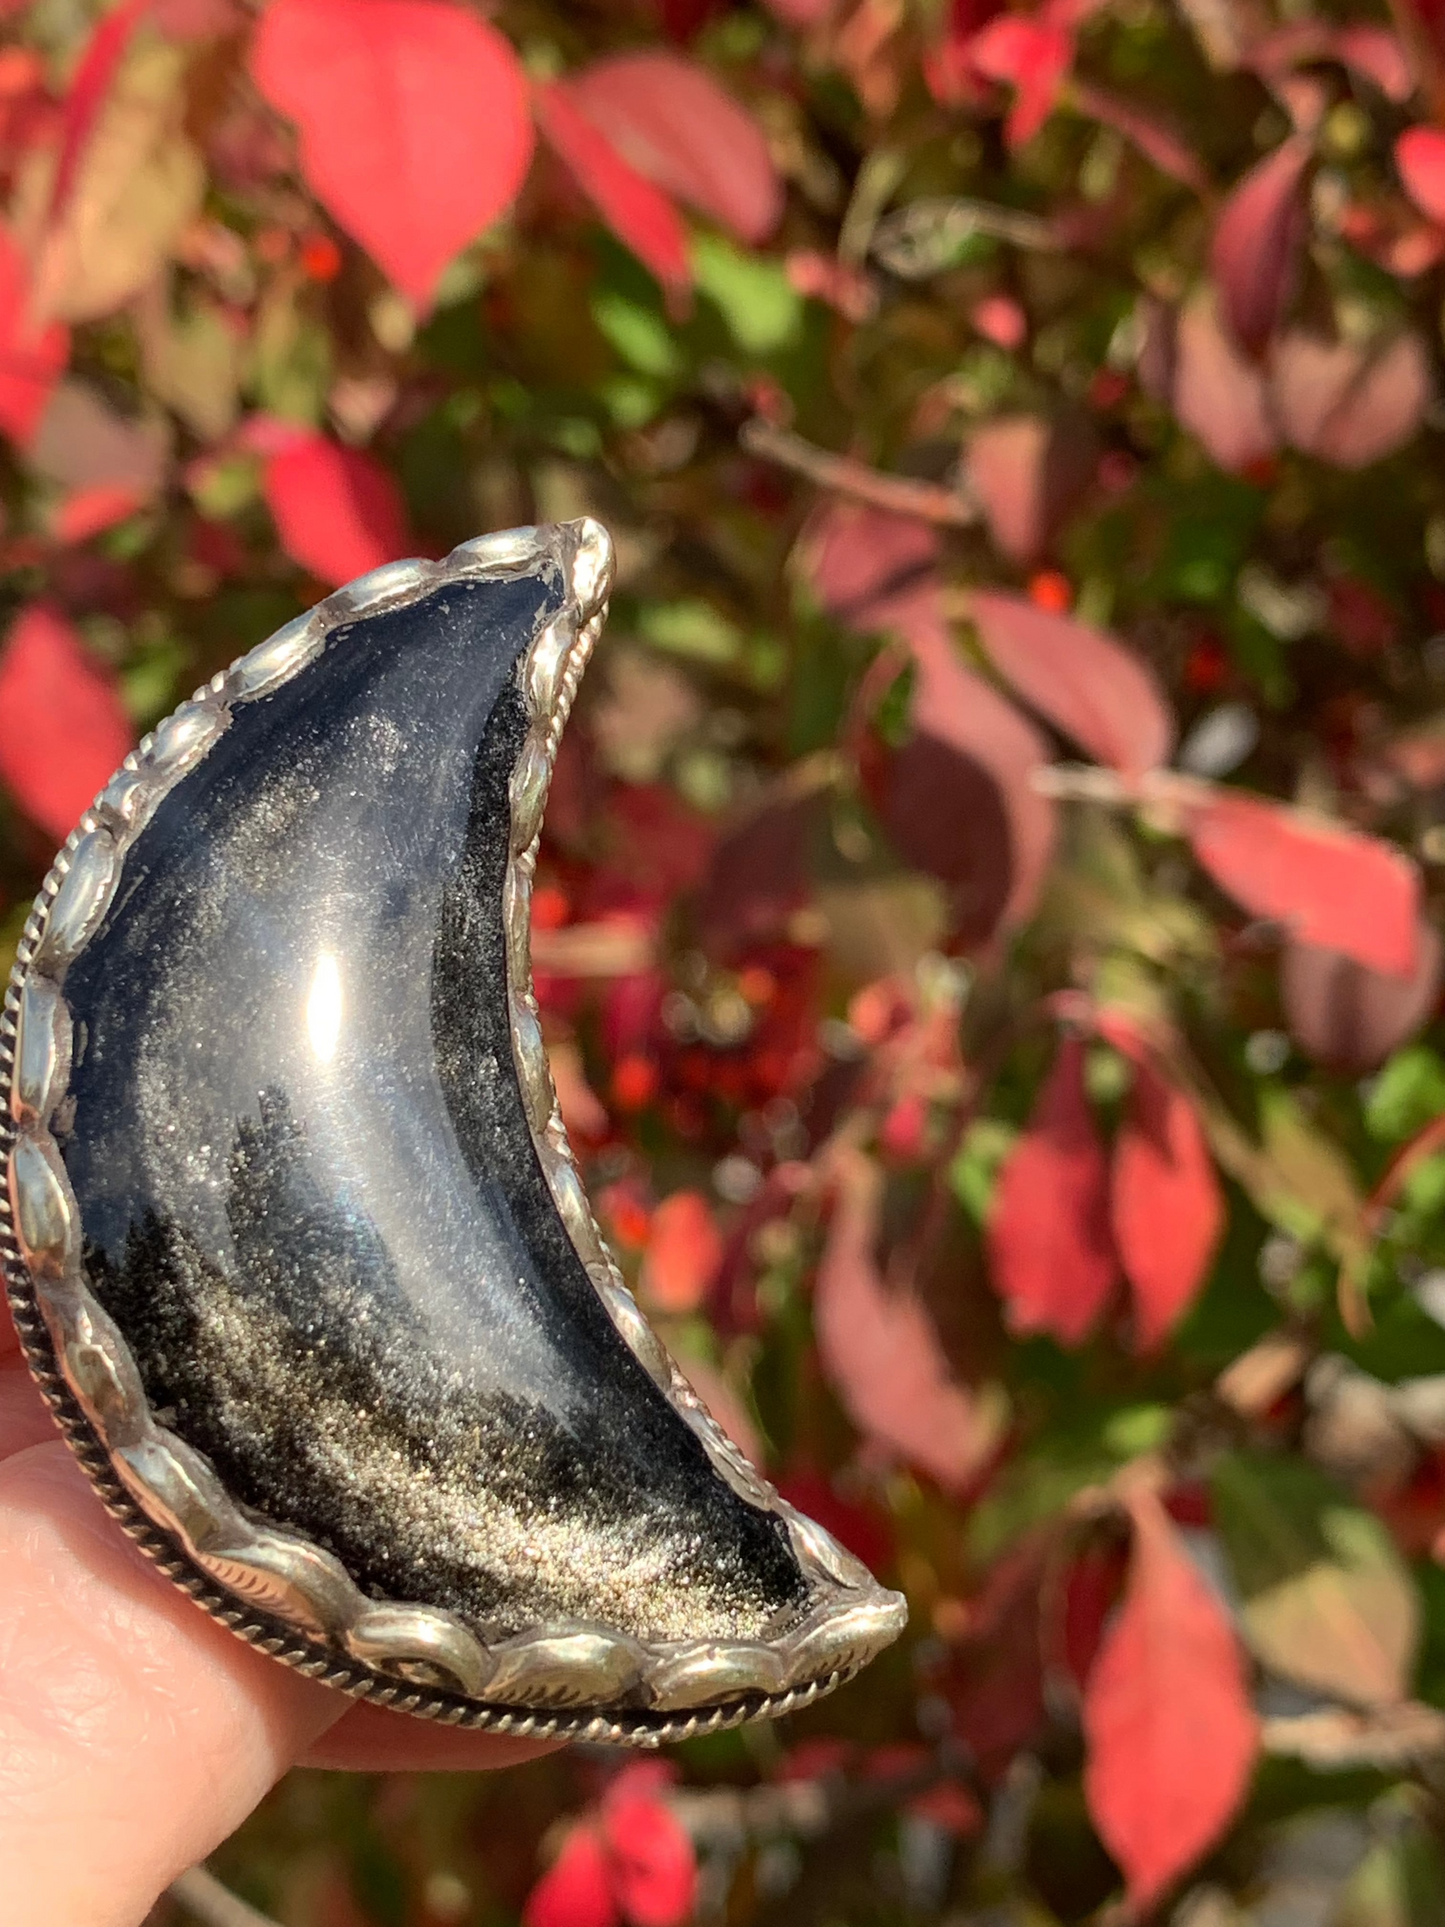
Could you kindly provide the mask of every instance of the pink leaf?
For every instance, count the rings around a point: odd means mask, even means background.
[[[1344,342],[1329,344],[1295,330],[1279,342],[1271,366],[1276,415],[1287,439],[1300,450],[1345,469],[1359,469],[1395,451],[1418,430],[1431,398],[1429,360],[1420,337],[1406,332],[1371,352]]]
[[[1045,743],[1030,723],[984,679],[961,663],[935,598],[929,604],[920,598],[905,631],[917,668],[911,714],[918,736],[896,758],[887,825],[914,860],[955,886],[954,919],[959,935],[975,944],[1025,921],[1035,906],[1053,851],[1056,822],[1054,804],[1033,787],[1033,774],[1047,759]]]
[[[668,1196],[653,1212],[642,1277],[643,1288],[653,1304],[670,1313],[695,1311],[702,1303],[723,1259],[723,1242],[706,1199],[700,1192],[685,1189]]]
[[[1416,126],[1406,130],[1398,139],[1395,150],[1396,163],[1406,190],[1417,207],[1432,220],[1445,224],[1445,132],[1431,127]]]
[[[1214,460],[1226,470],[1241,471],[1274,452],[1277,442],[1261,374],[1243,356],[1221,328],[1214,301],[1206,296],[1193,298],[1178,318],[1173,386],[1173,406],[1180,423],[1194,433]]]
[[[568,83],[550,82],[536,90],[536,111],[544,135],[619,239],[637,255],[667,289],[686,289],[690,284],[686,234],[673,202],[626,160],[579,106]]]
[[[1197,1113],[1187,1094],[1162,1078],[1142,1053],[1135,1055],[1127,1113],[1115,1144],[1111,1192],[1111,1222],[1120,1260],[1135,1297],[1135,1349],[1146,1354],[1157,1349],[1193,1301],[1207,1276],[1225,1220],[1224,1203]]]
[[[869,507],[834,502],[811,521],[807,542],[807,567],[810,582],[822,606],[838,620],[865,634],[887,628],[899,603],[907,603],[923,583],[930,583],[940,547],[936,531],[925,523]]]
[[[1280,964],[1280,989],[1288,1031],[1302,1050],[1322,1064],[1356,1077],[1374,1070],[1429,1021],[1439,1001],[1442,970],[1442,942],[1433,925],[1422,919],[1418,928],[1418,965],[1411,979],[1370,970],[1337,952],[1293,940],[1285,945]]]
[[[603,1802],[602,1824],[613,1891],[631,1927],[677,1927],[692,1916],[696,1893],[697,1871],[692,1841],[673,1811],[648,1787],[645,1767],[624,1772]]]
[[[673,53],[659,51],[619,55],[599,62],[568,80],[571,99],[633,167],[671,198],[689,203],[746,243],[761,243],[775,230],[782,211],[782,186],[757,122],[698,63]]]
[[[595,1828],[584,1824],[574,1827],[565,1840],[557,1858],[532,1889],[523,1912],[523,1927],[615,1927],[620,1912],[614,1895],[608,1854]]]
[[[858,1428],[921,1468],[947,1490],[962,1491],[976,1476],[998,1442],[998,1421],[953,1380],[929,1315],[910,1289],[889,1289],[880,1276],[874,1254],[881,1197],[880,1173],[859,1153],[839,1159],[837,1199],[815,1288],[814,1320],[819,1350],[826,1373]]]
[[[314,435],[275,454],[266,466],[264,493],[286,553],[323,583],[336,586],[404,554],[409,547],[402,504],[391,477],[373,457]]]
[[[1135,1537],[1123,1605],[1092,1667],[1084,1699],[1083,1722],[1088,1754],[1084,1784],[1089,1811],[1102,1838],[1125,1874],[1131,1907],[1142,1913],[1223,1833],[1246,1791],[1259,1740],[1239,1648],[1227,1616],[1191,1561],[1155,1496],[1137,1494],[1131,1504]]]
[[[28,263],[6,229],[0,226],[0,431],[22,446],[29,442],[44,412],[52,390],[67,362],[70,335],[63,324],[52,322],[37,328],[30,316],[30,287]]]
[[[263,13],[250,59],[253,78],[270,105],[296,122],[301,134],[301,169],[307,183],[336,220],[368,250],[401,290],[420,308],[430,303],[442,271],[457,253],[510,206],[526,175],[533,143],[525,77],[511,45],[496,29],[460,7],[433,0],[275,0]]]
[[[54,606],[38,601],[21,610],[0,650],[0,777],[25,812],[57,842],[66,836],[131,748],[135,737],[112,680],[88,654],[76,632]]]
[[[1046,611],[1023,599],[993,592],[975,592],[970,599],[970,610],[988,656],[1018,695],[1101,762],[1133,776],[1166,763],[1174,740],[1174,721],[1167,702],[1149,666],[1107,634],[1071,618]]]
[[[1220,295],[1223,316],[1237,341],[1253,355],[1261,353],[1280,322],[1292,289],[1305,230],[1305,217],[1300,190],[1313,147],[1303,135],[1288,139],[1247,174],[1227,199],[1215,227],[1210,254],[1211,271]]]
[[[995,545],[1014,562],[1028,563],[1038,559],[1092,480],[1096,465],[1096,445],[1088,430],[1073,417],[1052,423],[1035,416],[1000,416],[976,429],[966,445],[966,472],[970,491],[979,501]],[[979,312],[974,310],[973,325],[980,326]]]
[[[1077,1036],[1065,1035],[1025,1131],[1001,1168],[986,1234],[991,1273],[1014,1333],[1048,1332],[1070,1347],[1080,1344],[1097,1322],[1114,1284],[1118,1270],[1108,1222],[1108,1174],[1105,1149],[1084,1089],[1084,1044]]]
[[[1254,915],[1283,922],[1297,939],[1335,950],[1387,975],[1410,978],[1417,968],[1420,879],[1416,865],[1391,845],[1258,797],[1222,790],[1192,810],[1187,830],[1198,861],[1220,887]]]

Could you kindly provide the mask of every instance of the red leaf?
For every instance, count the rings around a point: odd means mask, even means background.
[[[613,1892],[608,1854],[597,1832],[586,1824],[575,1827],[567,1837],[557,1858],[533,1888],[523,1912],[523,1927],[614,1927],[620,1914]]]
[[[1221,792],[1192,810],[1188,831],[1196,857],[1215,882],[1252,914],[1286,923],[1295,938],[1337,951],[1389,976],[1411,977],[1418,965],[1417,924],[1421,880],[1413,862],[1387,843],[1239,792]]]
[[[150,4],[150,0],[122,0],[95,26],[71,80],[62,111],[60,150],[50,200],[48,219],[52,226],[63,216],[81,157],[133,33]]]
[[[1133,1498],[1134,1545],[1124,1603],[1091,1671],[1082,1712],[1088,1755],[1084,1784],[1089,1810],[1101,1837],[1125,1874],[1130,1902],[1137,1912],[1149,1907],[1217,1839],[1232,1817],[1247,1787],[1259,1740],[1236,1637],[1221,1607],[1192,1563],[1156,1498],[1140,1494]]]
[[[723,1242],[706,1199],[698,1191],[682,1190],[666,1198],[653,1213],[641,1282],[649,1298],[660,1310],[674,1313],[694,1311],[701,1305],[717,1273],[723,1257]]]
[[[1127,1112],[1115,1144],[1111,1193],[1111,1226],[1122,1266],[1133,1291],[1135,1350],[1146,1353],[1157,1349],[1193,1301],[1208,1274],[1225,1219],[1224,1203],[1197,1113],[1187,1094],[1162,1078],[1145,1057],[1136,1054]]]
[[[775,230],[782,211],[782,188],[763,135],[752,117],[698,63],[669,52],[638,52],[603,60],[568,80],[571,99],[625,160],[669,197],[690,204],[748,244],[763,242]]]
[[[406,553],[408,545],[403,507],[392,478],[373,457],[314,435],[274,454],[266,467],[264,493],[286,553],[319,580],[334,587]]]
[[[988,78],[1013,84],[1016,96],[1005,126],[1005,139],[1010,148],[1022,145],[1038,132],[1053,110],[1074,56],[1073,36],[1065,28],[1048,21],[1009,14],[989,22],[973,39],[968,50],[972,65]]]
[[[1041,609],[1029,601],[999,593],[974,592],[969,608],[989,657],[1012,687],[1030,705],[1102,762],[1132,776],[1166,763],[1173,743],[1174,719],[1150,667],[1110,636],[1071,618]]]
[[[637,1767],[619,1777],[603,1804],[603,1830],[613,1891],[631,1927],[676,1927],[692,1915],[696,1892],[696,1860],[691,1840],[674,1813],[643,1784],[636,1784]]]
[[[1067,1345],[1079,1345],[1095,1325],[1115,1282],[1118,1267],[1109,1231],[1107,1155],[1084,1088],[1084,1044],[1076,1035],[1063,1036],[1050,1076],[1041,1089],[1026,1130],[1004,1162],[986,1231],[992,1281],[1005,1305],[1011,1330],[1019,1334],[1048,1332]]]
[[[28,263],[6,229],[0,226],[0,431],[19,444],[26,445],[35,431],[54,386],[68,361],[69,333],[63,324],[52,322],[38,328],[30,318],[30,287]]]
[[[1339,953],[1296,941],[1285,944],[1280,967],[1281,996],[1289,1033],[1307,1054],[1330,1067],[1356,1077],[1375,1069],[1429,1021],[1439,999],[1442,970],[1442,944],[1434,926],[1422,919],[1418,928],[1419,955],[1417,969],[1410,980],[1369,970]]]
[[[1371,351],[1343,342],[1330,344],[1294,330],[1279,343],[1271,364],[1276,415],[1284,434],[1294,447],[1342,468],[1359,469],[1395,451],[1418,430],[1430,400],[1431,388],[1428,356],[1418,336],[1405,332]]]
[[[967,1488],[997,1444],[998,1421],[953,1380],[931,1320],[911,1290],[889,1290],[879,1275],[874,1255],[881,1191],[879,1172],[857,1153],[839,1160],[838,1194],[815,1289],[815,1330],[824,1369],[858,1428],[913,1462],[950,1491]]]
[[[435,0],[274,0],[262,16],[250,62],[255,83],[272,106],[296,122],[301,132],[301,172],[317,197],[419,308],[429,304],[442,271],[456,254],[510,205],[525,179],[533,144],[525,77],[511,45],[496,29],[461,8]]]
[[[1445,132],[1429,127],[1418,126],[1406,130],[1398,139],[1395,150],[1396,163],[1405,189],[1416,206],[1432,220],[1445,224]]]
[[[1254,355],[1261,353],[1280,322],[1294,281],[1306,224],[1300,190],[1313,145],[1302,135],[1291,137],[1246,174],[1225,203],[1214,230],[1210,254],[1211,272],[1220,293],[1223,315],[1238,342]]]
[[[673,203],[623,157],[576,102],[570,84],[552,81],[536,89],[536,111],[544,135],[619,239],[637,255],[665,287],[685,290],[690,284],[686,234]]]
[[[60,613],[48,603],[36,602],[21,611],[0,650],[0,777],[28,816],[57,841],[65,837],[133,745],[134,734],[112,681],[87,653],[78,635]]]
[[[1172,401],[1178,420],[1196,436],[1214,460],[1223,468],[1240,472],[1275,451],[1277,439],[1267,402],[1264,380],[1258,370],[1245,359],[1221,327],[1214,301],[1206,295],[1190,301],[1178,318]]]

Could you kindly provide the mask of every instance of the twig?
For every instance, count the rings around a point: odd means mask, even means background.
[[[171,1883],[169,1894],[206,1927],[278,1927],[278,1923],[234,1895],[202,1865],[188,1870]]]
[[[1380,1708],[1367,1713],[1331,1708],[1295,1716],[1265,1718],[1260,1729],[1264,1748],[1269,1753],[1297,1758],[1323,1771],[1368,1765],[1390,1771],[1445,1756],[1445,1715],[1435,1708],[1409,1701],[1398,1706]]]
[[[744,451],[803,476],[820,488],[850,497],[886,511],[943,526],[970,527],[978,520],[975,506],[952,488],[880,472],[857,460],[823,450],[792,431],[754,417],[743,424],[737,437]]]

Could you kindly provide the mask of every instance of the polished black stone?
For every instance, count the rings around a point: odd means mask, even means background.
[[[597,1621],[648,1637],[747,1636],[772,1630],[799,1608],[805,1589],[778,1521],[734,1495],[615,1331],[558,1217],[530,1139],[510,1045],[500,901],[509,840],[507,782],[526,729],[515,664],[559,594],[554,582],[533,577],[448,588],[409,608],[358,620],[332,634],[320,658],[272,694],[237,708],[227,733],[166,799],[127,856],[118,899],[64,984],[76,1027],[73,1124],[59,1139],[81,1212],[88,1281],[131,1345],[156,1416],[211,1460],[236,1499],[333,1550],[372,1596],[450,1608],[492,1636],[566,1619]]]

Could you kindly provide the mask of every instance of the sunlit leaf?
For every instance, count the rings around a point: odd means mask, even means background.
[[[1299,1683],[1352,1703],[1369,1705],[1395,1702],[1406,1695],[1419,1629],[1419,1607],[1412,1581],[1382,1522],[1350,1502],[1319,1473],[1296,1458],[1236,1454],[1220,1462],[1213,1479],[1215,1514],[1242,1597],[1242,1622],[1251,1648],[1271,1670]]]

